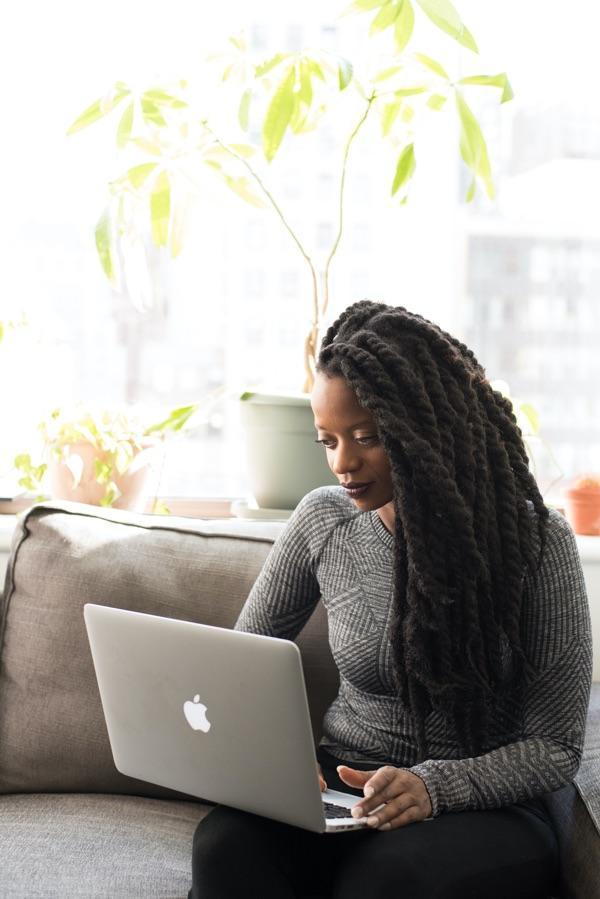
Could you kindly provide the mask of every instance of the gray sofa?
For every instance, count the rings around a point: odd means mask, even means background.
[[[0,624],[0,898],[13,897],[100,897],[104,899],[166,897],[185,899],[190,885],[190,849],[195,826],[210,809],[209,804],[119,774],[113,765],[83,620],[83,604],[91,602],[231,627],[282,525],[274,522],[211,521],[154,517],[65,503],[45,503],[20,516],[7,571]],[[545,797],[560,836],[563,880],[561,897],[568,899],[600,899],[600,685],[595,685],[584,759],[576,783]],[[335,693],[338,678],[329,652],[325,617],[319,606],[299,637],[315,734],[327,705]]]

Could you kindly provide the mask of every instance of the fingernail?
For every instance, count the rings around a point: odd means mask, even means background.
[[[363,809],[357,806],[357,807],[352,808],[351,813],[353,817],[359,818],[363,816]]]
[[[379,819],[375,816],[369,816],[367,819],[367,824],[370,826],[378,826],[379,822]]]
[[[370,786],[366,786],[364,789],[364,794],[366,798],[370,798],[374,793],[374,789]]]
[[[391,829],[391,825],[389,822],[385,822],[379,829],[381,831],[387,831]]]

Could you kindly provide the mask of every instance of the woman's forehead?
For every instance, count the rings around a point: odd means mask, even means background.
[[[371,412],[360,405],[354,392],[343,378],[338,376],[331,378],[319,373],[316,377],[311,397],[311,403],[317,427],[327,428],[332,423],[355,427],[361,424],[370,425],[374,420]]]

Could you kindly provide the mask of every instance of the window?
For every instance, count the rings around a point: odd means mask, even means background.
[[[0,345],[0,478],[10,473],[14,454],[33,446],[36,424],[53,406],[75,402],[136,404],[158,418],[170,407],[192,403],[225,383],[231,392],[195,431],[174,439],[160,486],[167,495],[243,495],[246,489],[235,388],[259,384],[297,391],[303,379],[300,340],[310,316],[310,273],[272,210],[249,207],[216,185],[202,184],[203,198],[191,217],[185,248],[174,263],[140,241],[137,253],[149,255],[152,279],[145,282],[140,270],[135,293],[127,299],[109,286],[97,262],[92,231],[106,199],[106,183],[118,174],[111,127],[98,126],[66,139],[64,131],[77,114],[118,78],[138,80],[196,78],[198,56],[244,24],[252,49],[266,56],[285,39],[290,51],[322,41],[331,50],[354,56],[359,17],[352,18],[347,50],[344,24],[334,4],[304,4],[301,24],[290,19],[287,5],[259,0],[249,5],[236,0],[206,14],[202,5],[173,0],[166,12],[150,2],[142,19],[133,7],[108,0],[90,29],[86,6],[59,0],[35,6],[36,28],[30,29],[31,5],[11,4],[8,33],[16,35],[3,55],[4,83],[20,85],[2,100],[5,115],[3,213],[0,226],[4,260],[0,320],[12,323]],[[332,266],[331,318],[363,295],[410,306],[470,342],[491,376],[507,380],[514,394],[538,407],[543,433],[565,475],[598,465],[600,356],[600,235],[596,220],[600,201],[600,113],[586,66],[595,56],[595,6],[578,0],[568,6],[579,39],[568,41],[561,32],[562,9],[556,1],[541,5],[507,0],[500,13],[475,0],[455,1],[478,41],[484,71],[508,70],[516,99],[500,107],[487,88],[471,96],[487,138],[498,195],[492,203],[480,193],[470,207],[463,202],[468,180],[455,149],[455,120],[441,116],[438,137],[417,147],[417,176],[408,205],[400,207],[388,197],[393,171],[389,158],[371,153],[367,139],[353,146],[348,169],[347,217],[342,241]],[[326,123],[319,146],[302,145],[285,171],[272,166],[273,188],[295,227],[323,264],[337,229],[337,155],[343,142],[335,123]],[[440,36],[440,59],[460,65],[451,41]]]

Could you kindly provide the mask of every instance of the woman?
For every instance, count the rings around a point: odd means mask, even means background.
[[[547,899],[559,876],[556,839],[540,796],[572,781],[580,762],[591,677],[591,635],[584,585],[573,534],[562,516],[546,508],[528,467],[526,452],[509,401],[493,391],[472,351],[430,322],[401,308],[365,301],[351,305],[329,329],[322,343],[312,401],[317,437],[341,486],[315,489],[302,500],[268,558],[237,621],[237,629],[294,639],[321,598],[327,609],[331,648],[340,673],[340,692],[326,714],[318,753],[323,785],[357,792],[355,815],[367,818],[367,829],[336,835],[312,833],[221,806],[200,822],[194,838],[192,897],[374,897],[413,899]]]

